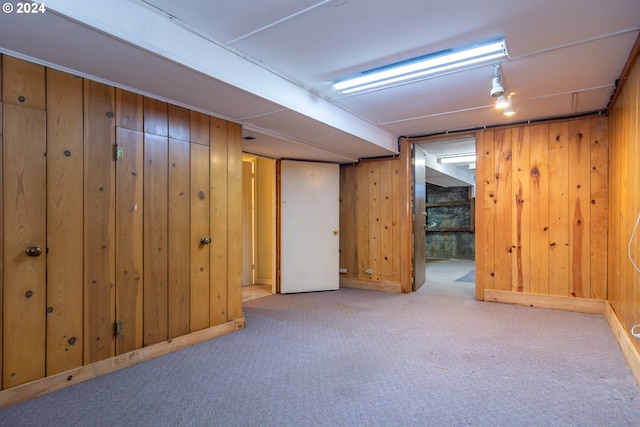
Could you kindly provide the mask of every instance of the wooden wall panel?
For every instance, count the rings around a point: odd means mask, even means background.
[[[115,356],[114,324],[115,320],[115,164],[113,158],[115,139],[114,109],[115,97],[114,88],[103,84],[84,80],[84,120],[85,162],[84,177],[85,189],[84,220],[84,354],[83,361],[87,364]]]
[[[168,113],[168,108],[167,103],[147,97],[144,97],[144,133],[165,136],[169,136]]]
[[[398,201],[400,197],[399,159],[366,160],[356,165],[341,165],[340,194],[340,267],[347,269],[346,273],[341,273],[341,286],[346,286],[396,291],[401,291],[400,284],[402,261],[400,257],[400,205]],[[366,269],[372,269],[372,274],[365,273]]]
[[[46,270],[46,160],[45,111],[5,104],[4,109],[3,155],[4,163],[2,171],[5,197],[4,210],[4,263],[3,334],[3,389],[41,378],[45,376]],[[27,256],[27,247],[38,247],[42,255],[36,256]]]
[[[168,286],[168,337],[172,338],[189,333],[190,285],[190,157],[190,145],[188,141],[169,139],[169,169],[168,184],[169,188],[168,201]]]
[[[241,193],[241,126],[115,88],[6,56],[0,56],[0,97],[9,101],[0,105],[0,162],[3,166],[0,176],[0,368],[0,388],[7,388],[98,362],[115,367],[120,365],[106,360],[125,353],[133,355],[143,346],[183,337],[193,331],[221,325],[224,331],[243,327],[241,275],[242,250]],[[42,247],[40,257],[27,257],[26,246]],[[200,244],[200,237],[211,237],[212,245]],[[211,336],[208,332],[184,339],[198,341],[198,337]],[[123,150],[123,158],[116,159],[116,145]]]
[[[569,180],[568,176],[569,164],[568,133],[568,122],[563,122],[549,124],[549,180],[552,184],[549,188],[549,214],[550,218],[549,229],[549,291],[550,295],[569,296],[569,232],[570,228],[569,213]]]
[[[477,288],[490,290],[602,300],[605,294],[604,283],[592,284],[595,271],[601,279],[606,272],[606,265],[596,260],[606,257],[607,250],[601,239],[606,239],[606,228],[595,223],[606,222],[607,212],[600,206],[607,197],[607,174],[603,167],[607,160],[606,118],[598,117],[483,131],[477,139],[477,149],[479,154],[477,189],[478,196],[477,225]],[[492,159],[496,160],[492,168],[486,165]]]
[[[116,335],[116,354],[123,354],[142,347],[143,341],[143,289],[144,285],[143,264],[143,136],[141,132],[118,128],[116,135],[117,145],[124,149],[124,158],[116,161],[116,321],[122,323],[122,331]]]
[[[589,119],[569,121],[569,155],[571,167],[569,169],[569,202],[571,227],[569,237],[569,242],[571,261],[571,269],[569,270],[570,284],[569,294],[574,297],[587,298],[591,296],[590,285],[590,232],[591,228],[590,213],[590,171],[591,167],[590,150],[590,131],[591,125]]]
[[[228,169],[228,242],[227,250],[228,256],[228,274],[226,283],[228,295],[227,300],[228,320],[243,319],[242,304],[242,226],[241,218],[242,200],[242,130],[240,125],[233,123],[228,123],[228,137],[227,141],[228,149],[227,163]]]
[[[494,259],[495,269],[494,288],[498,290],[511,291],[514,284],[512,280],[513,236],[514,230],[510,227],[504,227],[508,224],[512,224],[512,202],[513,198],[512,189],[512,129],[503,129],[494,131],[495,179],[495,218],[496,230],[501,230],[495,234],[494,245],[495,254]]]
[[[3,102],[6,104],[16,105],[28,108],[40,110],[45,110],[45,67],[6,55],[3,56],[3,72],[2,76],[3,80],[2,86],[3,90]]]
[[[189,141],[190,139],[190,113],[188,109],[170,104],[168,107],[168,125],[169,137],[176,140]]]
[[[149,134],[144,134],[144,141],[144,250],[144,346],[168,340],[168,215],[169,145],[167,137]]]
[[[530,160],[530,166],[528,171],[530,176],[530,210],[531,214],[530,233],[530,261],[531,265],[530,274],[529,292],[536,294],[549,294],[549,189],[550,185],[549,176],[549,124],[531,125],[529,142]]]
[[[209,327],[210,321],[210,291],[209,287],[210,279],[210,250],[211,244],[201,244],[201,238],[210,238],[209,215],[210,203],[209,182],[209,147],[204,145],[192,144],[191,149],[191,182],[190,186],[191,226],[190,252],[191,258],[190,319],[190,331],[195,331]]]
[[[531,292],[530,273],[531,268],[530,261],[531,254],[530,233],[531,200],[530,181],[530,143],[528,127],[522,127],[512,130],[512,157],[514,195],[513,202],[512,228],[514,232],[512,236],[513,241],[512,274],[515,291],[520,292]]]
[[[83,182],[83,86],[81,78],[55,70],[47,69],[47,248],[47,333],[46,366],[47,376],[81,366],[83,362]]]
[[[636,60],[624,82],[623,88],[610,112],[609,129],[610,133],[609,158],[609,209],[607,233],[609,237],[608,267],[608,299],[617,316],[627,333],[636,325],[640,324],[640,229],[640,177],[639,167],[640,163],[640,62]],[[640,351],[640,341],[631,336],[631,341],[637,350]]]
[[[144,130],[143,111],[143,96],[138,94],[117,88],[116,91],[116,126],[128,129],[142,132]]]
[[[226,142],[228,138],[228,130],[227,123],[221,119],[211,118],[210,123],[210,176],[211,196],[210,219],[210,230],[213,240],[210,250],[211,275],[210,279],[211,287],[210,301],[211,325],[221,324],[227,320],[227,308],[228,246],[227,223],[229,219],[228,212],[228,173],[227,169],[228,149]]]

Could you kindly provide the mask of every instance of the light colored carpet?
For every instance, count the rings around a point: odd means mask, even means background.
[[[473,284],[454,280],[469,271],[469,265],[452,261],[427,265],[427,283],[417,292],[405,295],[350,289],[328,292],[270,296],[245,302],[247,329],[0,411],[0,424],[15,426],[109,426],[130,425],[155,426],[621,426],[640,425],[640,390],[628,368],[603,316],[473,301]]]

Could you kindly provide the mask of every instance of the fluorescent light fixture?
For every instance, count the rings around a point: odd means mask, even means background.
[[[334,91],[345,94],[363,91],[393,85],[404,81],[415,80],[428,76],[463,67],[507,57],[508,55],[504,38],[499,40],[462,49],[456,50],[451,49],[419,57],[363,72],[356,77],[336,82],[332,86]]]
[[[438,159],[440,163],[447,163],[451,164],[460,163],[476,163],[476,154],[463,154],[461,155],[456,155],[441,157]]]

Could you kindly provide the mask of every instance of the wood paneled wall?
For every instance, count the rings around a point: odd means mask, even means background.
[[[627,337],[631,337],[629,332],[634,325],[640,324],[640,273],[633,265],[640,266],[640,225],[637,225],[640,215],[640,62],[636,60],[610,113],[610,163],[609,172],[610,176],[609,231],[609,289],[608,300],[620,322]],[[640,340],[632,337],[630,341],[637,351],[640,351]]]
[[[1,59],[1,125],[0,224],[0,363],[2,367],[1,389],[7,389],[218,325],[243,318],[241,303],[241,130],[239,125],[5,55]],[[27,256],[26,247],[39,247],[41,256]],[[113,157],[117,146],[124,153],[119,161]],[[211,238],[211,244],[203,244],[200,238]]]
[[[604,117],[588,118],[482,131],[477,134],[476,257],[476,282],[478,299],[501,299],[495,296],[501,292],[558,296],[573,299],[605,300],[607,296],[608,142],[608,119]]]
[[[340,286],[383,290],[400,292],[400,221],[399,202],[400,198],[399,159],[391,159],[363,161],[356,165],[343,165],[340,169],[340,268],[348,270],[340,275]],[[373,270],[371,274],[364,272],[369,269]]]

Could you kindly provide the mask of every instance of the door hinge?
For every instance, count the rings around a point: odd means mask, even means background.
[[[117,337],[123,334],[123,322],[121,321],[116,321],[114,325],[114,333],[115,337]]]
[[[114,148],[114,160],[120,160],[124,158],[124,148],[116,144]]]

